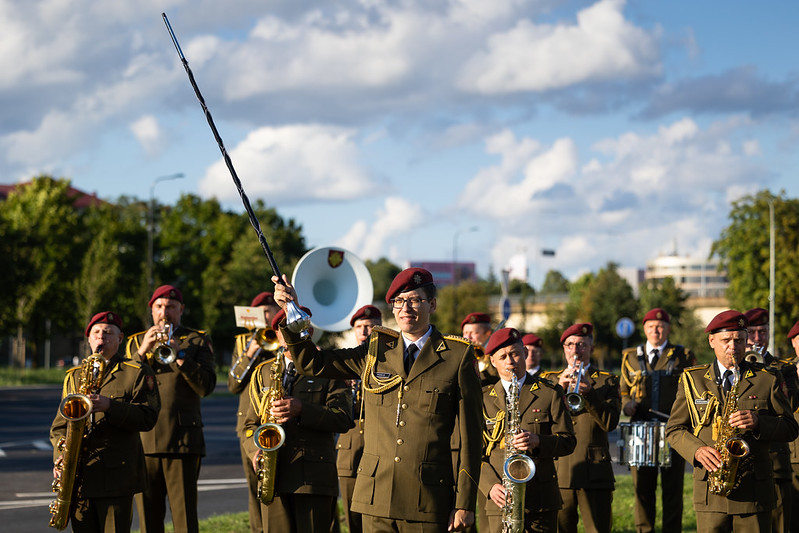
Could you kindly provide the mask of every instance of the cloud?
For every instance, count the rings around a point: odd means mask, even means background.
[[[163,142],[162,133],[157,118],[151,115],[147,115],[142,117],[131,124],[130,129],[146,153],[151,156],[157,155],[161,150],[163,146]]]
[[[282,203],[287,204],[314,201],[352,200],[372,194],[376,187],[359,161],[360,157],[353,130],[321,125],[296,125],[276,128],[264,127],[253,131],[237,146],[228,152],[245,190],[251,198],[263,197],[270,204]],[[200,183],[200,191],[203,195],[216,197],[224,201],[238,198],[236,188],[230,186],[231,177],[224,161],[220,159],[209,168]]]
[[[376,210],[371,221],[359,220],[354,223],[350,229],[336,244],[354,252],[363,260],[376,260],[382,257],[396,255],[396,249],[392,253],[391,243],[396,237],[412,233],[425,224],[426,215],[420,206],[401,197],[389,197],[385,201],[381,209]]]

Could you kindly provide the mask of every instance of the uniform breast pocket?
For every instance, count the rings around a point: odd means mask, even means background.
[[[525,430],[535,434],[551,434],[552,419],[549,413],[537,412],[539,413],[533,413],[528,416]]]
[[[740,399],[738,404],[739,410],[768,411],[768,401],[765,399],[752,399],[744,397]]]
[[[423,382],[422,389],[419,400],[421,408],[431,413],[445,414],[453,411],[454,394],[452,392],[453,387],[450,382],[445,381],[428,379]]]
[[[308,380],[299,387],[299,386],[295,388],[294,393],[298,398],[311,403],[323,403],[325,394],[325,388],[323,382],[312,379],[313,380]]]

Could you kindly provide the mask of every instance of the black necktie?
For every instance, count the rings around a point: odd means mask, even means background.
[[[285,373],[284,371],[283,384],[284,394],[289,397],[292,394],[293,386],[296,379],[297,375],[294,363],[290,361],[287,366]]]
[[[729,392],[731,388],[731,383],[732,371],[728,369],[724,371],[723,382],[723,389],[725,394]]]
[[[651,360],[651,366],[653,369],[656,365],[658,360],[658,356],[659,352],[658,349],[653,349],[651,352],[652,357]]]
[[[411,344],[407,347],[407,351],[405,359],[405,369],[406,375],[410,374],[411,368],[415,360],[416,354],[419,350],[418,346],[414,343],[415,344]]]

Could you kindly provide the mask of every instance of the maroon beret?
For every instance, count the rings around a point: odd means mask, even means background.
[[[489,355],[491,355],[501,348],[523,342],[522,341],[522,337],[519,331],[513,328],[502,328],[492,334],[487,343],[484,351]]]
[[[799,321],[797,321],[789,331],[787,335],[787,339],[791,339],[796,336],[799,335]]]
[[[642,324],[646,323],[649,320],[657,320],[665,322],[670,323],[670,317],[668,313],[664,309],[660,308],[654,308],[646,313],[642,321]]]
[[[530,345],[539,347],[543,347],[543,339],[534,334],[530,333],[526,334],[522,337],[522,341],[525,346]]]
[[[748,325],[748,321],[745,315],[735,310],[727,310],[720,313],[713,318],[705,329],[704,331],[711,334],[721,331],[729,331],[744,330]]]
[[[273,330],[277,330],[281,321],[285,319],[286,315],[285,310],[281,309],[278,313],[276,313],[271,322],[271,326]],[[311,310],[304,306],[300,306],[300,309],[307,313],[309,317],[312,316]]]
[[[350,325],[354,326],[355,321],[362,319],[378,319],[382,321],[382,314],[380,310],[373,305],[364,305],[353,314],[350,321]]]
[[[460,325],[461,329],[467,324],[474,324],[481,323],[490,324],[491,318],[488,314],[484,313],[474,312],[467,315],[461,323]]]
[[[263,305],[266,306],[276,305],[272,292],[262,292],[253,298],[250,307],[255,307]]]
[[[85,336],[88,337],[92,326],[99,323],[112,324],[118,327],[121,332],[123,325],[121,318],[118,314],[108,311],[95,314],[90,320],[85,331]]]
[[[745,312],[744,315],[748,321],[749,326],[753,326],[768,325],[769,321],[769,314],[768,310],[761,308],[754,308]]]
[[[421,268],[409,268],[400,272],[393,280],[386,294],[386,302],[391,304],[390,300],[403,292],[411,291],[421,287],[434,284],[432,275],[428,270]]]
[[[593,331],[593,325],[590,323],[576,323],[571,326],[565,330],[561,336],[560,341],[562,344],[569,337],[573,335],[582,336],[591,336]]]
[[[157,288],[156,288],[148,304],[150,308],[156,300],[160,298],[164,298],[173,299],[183,303],[183,298],[181,292],[175,287],[171,285],[163,285]]]

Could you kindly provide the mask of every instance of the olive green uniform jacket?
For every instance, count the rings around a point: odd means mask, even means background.
[[[799,436],[799,427],[793,417],[780,377],[758,365],[751,365],[745,361],[740,364],[741,379],[738,385],[738,410],[756,410],[760,426],[757,430],[744,433],[742,437],[750,446],[750,455],[739,463],[737,474],[737,485],[727,497],[711,494],[708,489],[708,472],[695,459],[695,453],[701,446],[715,446],[712,431],[712,420],[723,410],[724,398],[716,379],[715,361],[711,364],[701,365],[686,369],[681,378],[676,401],[666,428],[666,436],[671,446],[694,466],[694,507],[696,511],[709,511],[730,514],[747,514],[768,511],[775,506],[775,494],[773,468],[769,456],[769,446],[773,441],[788,442]]]
[[[178,366],[176,361],[166,366],[155,361],[148,355],[158,384],[162,406],[155,428],[140,434],[145,454],[194,454],[205,455],[205,445],[200,405],[200,400],[214,390],[216,383],[215,363],[210,340],[203,332],[178,325],[172,335],[179,343],[178,357],[183,357],[183,366]],[[138,349],[146,332],[140,332],[130,338],[127,344],[127,357],[135,361],[139,361]]]
[[[649,420],[666,421],[662,418],[648,411],[652,409],[668,415],[676,397],[679,377],[685,368],[695,365],[696,361],[693,353],[682,346],[668,342],[659,357],[654,368],[650,365],[648,354],[644,354],[644,372],[642,372],[638,357],[639,351],[643,352],[645,345],[630,348],[624,351],[622,355],[620,388],[622,400],[622,406],[632,399],[638,402],[636,411],[631,417],[631,421],[645,421]]]
[[[301,340],[298,334],[282,329],[296,365],[303,374],[349,379],[361,378],[364,389],[365,443],[354,490],[352,510],[363,514],[400,520],[446,523],[453,508],[474,511],[478,488],[483,426],[480,385],[472,346],[465,339],[443,335],[434,327],[408,375],[404,369],[404,348],[402,338],[398,332],[379,326],[374,328],[369,343],[353,348],[318,351],[313,342]],[[459,432],[461,445],[460,470],[453,474],[450,439],[453,432]]]
[[[144,458],[137,434],[141,431],[147,431],[155,425],[160,406],[158,390],[150,368],[137,362],[126,360],[118,353],[108,361],[99,394],[111,398],[109,412],[96,412],[90,433],[84,438],[80,460],[80,493],[83,498],[114,497],[130,496],[145,489]],[[59,412],[51,425],[50,438],[54,448],[54,458],[61,454],[56,448],[59,439],[65,436],[68,422]],[[63,396],[77,392],[80,378],[80,366],[69,370],[64,382]]]
[[[620,415],[621,403],[618,378],[613,374],[598,369],[592,364],[586,371],[592,387],[584,397],[584,410],[571,414],[576,438],[576,446],[572,454],[557,459],[556,464],[559,486],[564,489],[614,489],[615,484],[608,439],[608,433],[617,427]],[[545,373],[543,377],[556,384],[562,371]]]
[[[554,459],[568,455],[575,449],[576,441],[571,418],[565,406],[561,387],[528,375],[520,388],[518,407],[520,419],[519,429],[539,435],[540,445],[527,453],[533,460],[536,466],[535,476],[526,485],[524,509],[530,513],[560,509],[562,505]],[[488,496],[491,489],[497,483],[502,484],[505,459],[504,435],[507,430],[507,420],[500,420],[501,427],[496,433],[500,440],[483,459],[480,480],[480,490],[487,496],[486,515],[497,515],[502,513],[502,508],[496,505]],[[491,435],[494,431],[498,412],[506,410],[506,395],[502,382],[483,388],[484,415],[486,420],[486,434]]]
[[[239,438],[244,438],[244,416],[250,402],[247,390],[255,368],[265,361],[275,357],[275,353],[259,349],[254,357],[249,371],[240,376],[240,380],[235,378],[229,372],[227,384],[229,391],[234,394],[239,395],[239,401],[237,410],[236,433]],[[248,343],[251,336],[248,332],[235,336],[235,345],[231,361],[231,369],[233,369],[241,354],[246,352]],[[244,369],[238,368],[239,371]]]
[[[285,442],[278,450],[275,491],[276,495],[309,494],[338,496],[338,480],[336,470],[335,434],[349,430],[353,424],[351,410],[352,399],[351,390],[343,381],[317,377],[298,376],[291,395],[302,402],[302,412],[300,417],[292,419],[282,425],[286,435]],[[259,450],[252,437],[255,431],[261,424],[261,418],[252,402],[248,402],[244,418],[244,428],[245,432],[244,449],[251,458]],[[272,387],[270,361],[260,365],[255,371],[260,372],[264,388]]]

